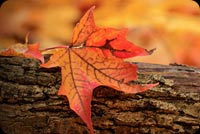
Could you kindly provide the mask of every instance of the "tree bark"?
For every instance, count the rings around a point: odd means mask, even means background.
[[[152,64],[136,63],[138,66],[138,80],[134,83],[155,83],[159,82],[159,86],[142,93],[134,94],[126,94],[111,89],[107,87],[99,87],[94,90],[92,102],[92,117],[95,134],[139,134],[143,133],[160,134],[194,134],[200,133],[200,69],[178,65],[160,65]],[[39,61],[32,59],[16,57],[0,57],[0,121],[1,133],[12,134],[86,134],[89,132],[86,126],[80,118],[70,109],[66,97],[56,95],[61,83],[61,74],[59,68],[45,69],[39,67]]]

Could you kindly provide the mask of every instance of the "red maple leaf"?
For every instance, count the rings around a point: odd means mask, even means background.
[[[93,133],[93,130],[91,118],[91,101],[93,89],[97,87],[102,85],[106,86],[111,87],[116,90],[125,92],[126,93],[135,93],[142,92],[157,85],[155,84],[149,84],[144,86],[131,84],[130,81],[135,80],[137,76],[136,74],[137,66],[123,61],[123,57],[124,58],[132,57],[140,55],[146,55],[149,53],[147,51],[141,48],[136,46],[130,42],[125,39],[125,35],[127,30],[120,30],[109,28],[99,28],[95,25],[94,21],[93,12],[94,7],[90,8],[76,26],[73,35],[72,40],[72,44],[69,46],[63,47],[57,47],[50,59],[47,63],[40,65],[43,67],[50,68],[60,66],[61,67],[62,81],[58,94],[67,96],[71,109],[75,111],[82,119],[87,125],[90,130],[90,133]]]

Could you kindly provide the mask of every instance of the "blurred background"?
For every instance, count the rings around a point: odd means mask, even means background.
[[[97,26],[103,27],[124,28],[129,28],[127,39],[139,46],[149,49],[156,48],[156,51],[150,56],[141,57],[130,59],[128,61],[136,61],[152,63],[165,64],[175,63],[195,66],[200,68],[200,9],[197,3],[191,0],[7,0],[1,5],[0,12],[0,48],[6,47],[18,43],[24,43],[25,35],[30,31],[29,42],[33,43],[37,42],[41,43],[41,48],[45,48],[60,45],[65,45],[69,44],[71,39],[73,28],[85,11],[93,5],[97,5],[94,11],[94,15]]]

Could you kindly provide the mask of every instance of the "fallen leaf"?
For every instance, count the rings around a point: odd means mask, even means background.
[[[61,67],[62,81],[58,94],[67,96],[69,102],[70,108],[76,112],[87,125],[90,130],[90,133],[93,133],[93,129],[91,117],[91,105],[92,93],[95,87],[103,85],[106,86],[111,87],[116,90],[125,92],[126,93],[136,93],[145,91],[157,85],[158,84],[147,84],[143,86],[139,85],[132,84],[131,82],[137,78],[137,69],[136,65],[126,62],[124,62],[123,58],[132,57],[140,55],[146,55],[149,53],[147,51],[141,48],[136,46],[130,42],[125,39],[126,31],[128,30],[119,30],[108,28],[100,28],[96,27],[94,21],[93,12],[94,6],[86,12],[86,13],[75,28],[72,39],[72,44],[69,46],[64,47],[64,46],[53,48],[57,51],[51,51],[52,55],[47,63],[40,65],[43,67],[48,68],[57,67]]]
[[[44,58],[39,49],[40,45],[39,43],[34,43],[36,44],[17,44],[13,45],[8,48],[2,49],[0,51],[0,55],[3,56],[16,56],[23,57],[32,58],[39,59],[43,64],[44,62]]]
[[[27,47],[27,51],[25,51],[24,56],[28,58],[34,58],[39,59],[43,64],[44,62],[44,58],[39,49],[40,45],[39,43],[34,43],[36,44],[28,44]]]

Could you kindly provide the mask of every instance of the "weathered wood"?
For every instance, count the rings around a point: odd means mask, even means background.
[[[153,83],[160,82],[159,86],[143,93],[134,94],[126,94],[104,87],[99,87],[95,89],[92,104],[92,117],[94,129],[96,134],[129,134],[144,133],[177,134],[186,133],[190,134],[199,133],[200,129],[200,69],[176,65],[161,65],[137,63],[139,68],[139,78],[135,83]],[[0,57],[0,123],[1,131],[7,134],[80,134],[84,134],[88,133],[87,127],[77,115],[71,110],[69,108],[67,99],[63,96],[58,96],[57,93],[61,82],[60,69],[58,68],[49,69],[39,68],[39,61],[31,59],[15,57]]]

